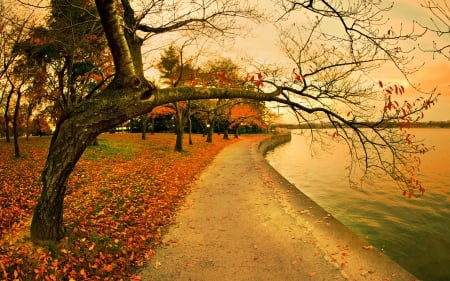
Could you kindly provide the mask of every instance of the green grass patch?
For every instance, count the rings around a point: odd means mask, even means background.
[[[98,139],[98,145],[89,146],[84,153],[84,157],[89,160],[95,161],[109,159],[132,160],[135,149],[131,144],[107,139]]]

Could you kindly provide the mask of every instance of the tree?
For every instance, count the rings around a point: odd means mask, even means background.
[[[174,108],[166,106],[162,105],[163,106],[157,106],[154,108],[152,110],[148,115],[150,118],[152,122],[151,129],[152,129],[151,133],[153,134],[154,133],[155,125],[155,119],[158,117],[170,116],[175,114]]]
[[[0,4],[0,14],[1,16],[0,25],[0,86],[2,87],[0,101],[0,106],[6,95],[6,100],[3,112],[6,141],[10,142],[10,136],[9,129],[12,120],[14,143],[14,154],[16,158],[20,157],[20,150],[18,140],[21,124],[20,120],[21,114],[21,103],[25,97],[23,88],[29,83],[31,69],[32,67],[24,62],[24,55],[18,47],[26,38],[29,33],[29,29],[33,27],[33,15],[34,11],[28,11],[24,13],[9,11],[12,10],[12,3],[5,1]],[[14,103],[13,119],[11,120],[9,111]],[[11,5],[7,8],[5,4]]]
[[[159,62],[158,67],[161,73],[161,77],[169,87],[176,87],[180,85],[185,85],[194,81],[193,70],[190,64],[184,62],[183,55],[183,47],[178,50],[174,45],[170,45],[164,52]],[[172,104],[174,110],[176,141],[174,150],[180,152],[183,150],[183,138],[184,130],[190,111],[190,102],[176,102]]]
[[[233,88],[240,87],[245,84],[243,79],[240,78],[239,67],[229,58],[217,58],[208,60],[205,64],[196,74],[196,78],[204,87],[227,88]],[[236,103],[245,102],[243,99],[231,101],[226,99],[217,99],[213,100],[204,101],[198,104],[197,115],[203,115],[203,119],[205,123],[205,128],[207,135],[206,142],[212,142],[212,135],[218,124],[225,127],[224,137],[227,138],[228,118],[232,108]]]
[[[10,135],[9,131],[10,123],[10,118],[9,113],[11,101],[15,92],[16,94],[16,89],[12,84],[9,78],[12,76],[17,63],[21,56],[16,47],[27,35],[27,31],[32,25],[32,19],[33,11],[19,16],[14,13],[10,3],[1,1],[0,6],[0,85],[1,89],[0,106],[4,107],[3,115],[5,124],[5,131],[6,141],[10,142]],[[20,98],[18,98],[19,102],[20,107]],[[3,105],[3,100],[6,103]],[[16,153],[18,148],[16,147]]]
[[[142,15],[136,15],[128,0],[95,0],[106,38],[114,61],[115,75],[111,82],[102,90],[65,110],[56,125],[42,177],[43,186],[41,195],[35,209],[31,225],[31,235],[34,240],[57,240],[64,236],[63,217],[63,202],[68,177],[89,142],[99,134],[129,119],[150,112],[155,106],[184,100],[246,98],[262,101],[273,101],[288,105],[296,112],[299,119],[311,122],[308,117],[325,118],[334,129],[333,135],[347,141],[355,160],[365,163],[366,168],[379,168],[386,171],[395,179],[404,182],[405,191],[412,192],[423,189],[414,182],[410,181],[411,166],[415,156],[423,151],[412,138],[397,129],[388,129],[386,123],[414,122],[436,100],[434,95],[417,102],[403,105],[394,103],[393,96],[404,93],[401,87],[379,85],[379,89],[356,80],[362,71],[386,61],[395,62],[398,67],[403,58],[400,51],[390,43],[395,40],[411,38],[411,35],[386,34],[373,27],[382,11],[379,2],[374,3],[363,1],[347,6],[329,1],[307,1],[299,2],[289,1],[289,14],[301,9],[318,16],[313,21],[313,32],[326,17],[334,20],[344,31],[342,38],[336,35],[324,34],[318,39],[326,39],[325,43],[336,42],[341,47],[336,50],[326,44],[310,52],[306,58],[303,52],[316,38],[305,36],[298,63],[290,78],[268,80],[261,73],[241,87],[182,87],[158,89],[144,78],[141,49],[144,39],[138,36],[138,31],[150,36],[181,29],[195,31],[210,35],[213,31],[222,34],[232,31],[235,17],[245,15],[252,10],[238,8],[242,1],[226,0],[191,2],[177,11],[164,5],[149,5]],[[372,106],[368,106],[369,94],[381,100]],[[174,13],[166,23],[164,16],[170,11]],[[151,17],[155,12],[164,17],[157,20]],[[339,102],[343,107],[338,107],[333,101]],[[156,9],[164,9],[164,13],[160,13]]]
[[[18,142],[19,132],[19,116],[22,96],[23,94],[22,86],[27,82],[28,76],[27,74],[21,75],[19,73],[18,77],[8,77],[8,81],[11,85],[11,92],[10,90],[11,97],[15,92],[16,96],[13,118],[12,122],[13,124],[14,147],[14,154],[16,158],[20,158],[20,150]],[[19,85],[16,85],[16,78],[18,78]],[[22,71],[23,69],[18,70]]]
[[[247,104],[238,104],[232,107],[230,113],[228,126],[231,128],[235,128],[235,131],[238,132],[238,129],[241,125],[252,126],[254,125],[262,129],[268,128],[263,119],[263,108],[257,105],[253,104],[245,103]]]
[[[69,2],[62,0],[52,0],[50,13],[45,26],[39,26],[32,29],[29,40],[23,40],[16,48],[26,55],[29,64],[33,64],[36,68],[34,80],[41,82],[40,89],[46,89],[45,98],[53,103],[53,115],[58,118],[66,108],[78,103],[101,88],[107,80],[111,78],[113,69],[111,58],[102,30],[93,1],[76,0]]]

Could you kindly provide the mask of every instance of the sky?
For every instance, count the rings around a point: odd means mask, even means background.
[[[413,63],[418,66],[423,64],[421,70],[411,76],[413,82],[425,90],[430,91],[436,88],[436,92],[441,93],[437,104],[425,113],[425,121],[445,121],[450,120],[450,61],[442,56],[426,53],[419,51],[419,46],[423,48],[428,47],[434,39],[446,44],[450,44],[450,35],[442,36],[439,39],[435,34],[431,34],[418,41],[412,43],[411,48],[415,48]],[[282,62],[285,58],[278,46],[278,37],[276,29],[272,24],[256,24],[248,23],[247,27],[250,31],[245,36],[239,37],[224,51],[223,56],[235,57],[237,60],[250,57],[260,63],[269,64]],[[393,9],[389,15],[391,25],[395,25],[403,22],[404,30],[411,30],[413,21],[415,20],[429,24],[430,13],[418,4],[425,1],[413,0],[395,0]],[[415,95],[415,91],[409,87],[405,79],[398,73],[389,68],[385,68],[374,74],[376,80],[395,82],[404,85],[407,94]],[[273,5],[270,0],[258,1],[260,6],[269,12],[273,11]],[[292,121],[293,119],[287,116],[287,121]]]
[[[410,48],[415,48],[413,63],[417,66],[423,65],[420,71],[410,77],[413,83],[428,92],[436,89],[436,92],[441,94],[436,105],[426,111],[424,121],[450,121],[450,61],[442,56],[432,54],[419,51],[419,48],[429,47],[434,39],[446,44],[450,44],[450,34],[438,38],[435,34],[428,34],[421,39],[412,43]],[[278,31],[272,23],[256,23],[246,20],[243,35],[239,36],[234,40],[228,41],[225,47],[212,46],[209,53],[214,56],[230,57],[236,64],[244,65],[250,62],[261,65],[265,65],[285,63],[290,63],[280,49]],[[411,30],[414,20],[429,24],[431,14],[419,5],[427,0],[404,0],[386,1],[381,3],[395,3],[389,14],[389,25],[399,26],[401,22],[404,31]],[[408,95],[414,100],[417,96],[416,91],[410,87],[404,77],[392,68],[386,67],[372,74],[374,81],[390,82],[404,86]],[[258,7],[268,15],[275,16],[274,0],[249,0],[250,3],[257,3]],[[288,114],[280,121],[292,123],[296,121],[293,116]],[[304,19],[290,18],[290,22],[301,21]],[[159,52],[152,61],[159,60]],[[450,0],[435,0],[442,2]],[[292,70],[292,65],[286,68]]]

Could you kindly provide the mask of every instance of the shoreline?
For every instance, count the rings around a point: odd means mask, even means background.
[[[274,178],[280,182],[280,186],[285,192],[282,199],[289,202],[294,206],[301,208],[308,207],[299,213],[303,216],[306,214],[309,218],[311,230],[318,239],[318,243],[322,249],[329,255],[327,258],[330,262],[335,264],[340,267],[345,276],[351,280],[358,280],[358,273],[360,277],[375,277],[376,270],[356,270],[348,265],[355,262],[370,263],[375,263],[381,272],[385,271],[398,272],[398,274],[392,273],[392,280],[419,280],[419,279],[385,254],[352,231],[306,195],[297,187],[286,179],[276,170],[272,167],[264,157],[266,153],[291,140],[291,136],[289,131],[289,137],[282,133],[262,140],[258,146],[258,150],[262,159],[269,169],[272,169]],[[298,211],[291,209],[293,215],[298,214]],[[391,280],[391,279],[383,279],[363,279],[366,280]],[[332,245],[333,243],[340,246],[335,249]],[[353,258],[347,251],[351,249]]]
[[[385,281],[404,280],[412,281],[418,279],[352,232],[280,175],[266,160],[263,155],[268,149],[287,141],[287,137],[275,136],[271,137],[264,136],[254,137],[243,136],[241,141],[224,148],[207,168],[203,171],[183,205],[177,212],[175,223],[167,229],[162,242],[151,262],[139,272],[142,280],[231,280],[370,280]]]

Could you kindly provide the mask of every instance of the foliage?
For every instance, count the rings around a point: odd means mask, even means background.
[[[57,116],[69,105],[80,102],[92,95],[113,72],[110,54],[107,50],[107,46],[97,14],[94,2],[81,0],[71,1],[70,5],[60,0],[52,0],[50,14],[47,20],[47,25],[32,29],[29,39],[19,43],[16,49],[26,55],[27,60],[30,65],[36,65],[41,68],[36,71],[35,80],[40,80],[45,91],[45,98],[53,103],[51,114]],[[40,73],[46,73],[46,77],[39,77]]]
[[[263,117],[260,109],[257,107],[250,104],[239,104],[232,107],[230,117],[230,128],[237,126],[241,124],[249,126],[254,125],[258,126],[258,127],[263,129],[267,127],[267,126],[262,118]]]
[[[172,150],[175,140],[171,134],[155,134],[146,142],[141,141],[138,134],[105,134],[100,136],[98,147],[90,147],[77,165],[69,181],[66,202],[65,222],[70,234],[58,244],[50,244],[40,247],[31,243],[27,232],[32,209],[39,192],[39,178],[45,159],[49,138],[31,138],[29,142],[22,142],[24,154],[22,159],[6,158],[0,163],[0,181],[2,185],[0,191],[0,236],[0,278],[7,280],[113,280],[125,279],[138,280],[135,271],[152,257],[166,226],[173,221],[175,210],[189,191],[191,184],[219,150],[232,142],[218,140],[213,145],[198,140],[201,136],[193,136],[197,140],[193,146],[189,146],[189,151],[180,154]],[[0,149],[1,155],[11,155],[12,144],[1,143]]]

